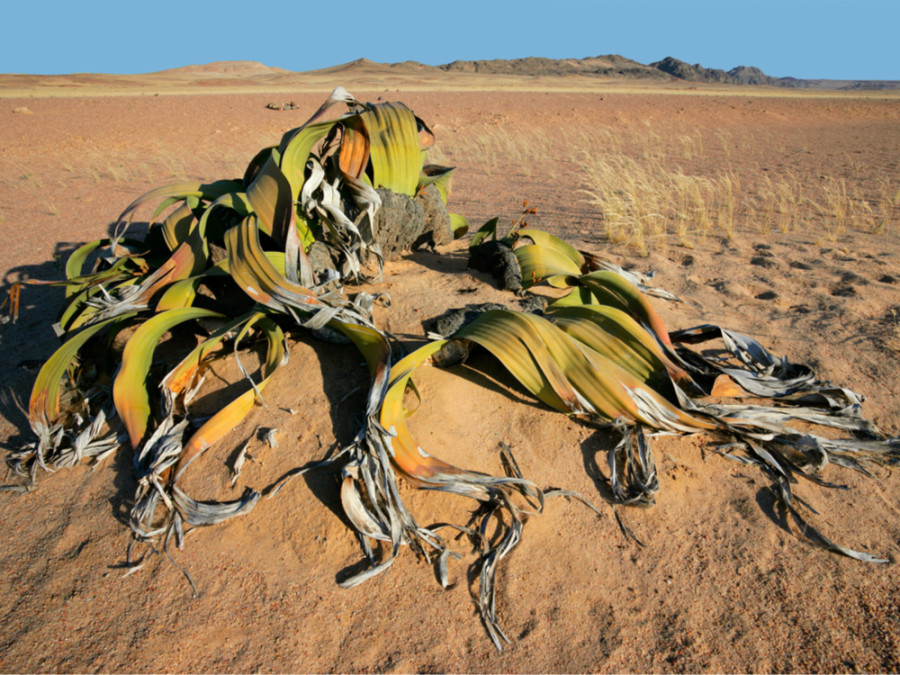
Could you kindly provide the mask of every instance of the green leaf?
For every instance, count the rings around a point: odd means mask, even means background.
[[[162,336],[176,325],[203,317],[222,317],[219,313],[204,309],[191,307],[171,310],[155,315],[140,326],[126,343],[120,367],[113,384],[113,398],[117,411],[127,430],[132,447],[137,449],[144,437],[150,416],[150,405],[146,382],[150,369],[154,352]]]
[[[451,227],[453,231],[454,239],[459,239],[467,233],[469,229],[469,222],[464,216],[454,213],[449,214],[451,221]]]
[[[369,150],[373,176],[372,182],[374,188],[387,188],[397,193],[412,196],[416,194],[419,183],[422,166],[417,120],[411,110],[401,103],[386,103],[369,104],[359,115],[366,127],[370,145]]]
[[[480,245],[490,236],[493,240],[497,240],[497,227],[499,220],[498,216],[486,221],[472,237],[470,241],[469,248],[472,249]]]
[[[29,419],[32,427],[37,431],[37,427],[44,425],[48,427],[55,422],[59,414],[61,380],[65,373],[73,364],[78,355],[79,350],[93,337],[114,323],[127,321],[136,314],[129,313],[94,324],[74,334],[65,341],[45,363],[40,370],[35,381],[29,403]]]
[[[137,198],[122,212],[117,220],[116,227],[130,222],[138,208],[147,202],[158,202],[149,222],[151,226],[163,211],[170,206],[191,197],[195,197],[210,202],[228,193],[241,191],[243,186],[240,181],[226,180],[221,180],[208,184],[193,182],[184,182],[163,186],[150,191]]]

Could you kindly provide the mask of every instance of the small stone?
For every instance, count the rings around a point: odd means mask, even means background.
[[[521,289],[522,283],[521,269],[514,253],[507,245],[499,241],[488,241],[471,250],[468,266],[483,272],[489,272],[500,284],[502,290],[509,290],[517,292]]]
[[[767,257],[758,256],[751,259],[750,262],[752,265],[759,266],[765,268],[771,268],[775,266],[775,263]]]
[[[841,297],[852,297],[858,295],[855,289],[852,285],[846,284],[848,285],[840,285],[833,288],[830,292],[832,296]]]
[[[505,309],[505,306],[495,303],[484,303],[475,305],[468,305],[467,307],[448,311],[434,321],[433,331],[443,336],[449,336],[453,334],[466,324],[470,323],[483,313],[490,310]]]

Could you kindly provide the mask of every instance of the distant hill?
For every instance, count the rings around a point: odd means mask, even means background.
[[[739,66],[728,71],[705,68],[699,64],[690,65],[671,56],[660,61],[649,64],[649,66],[678,79],[688,81],[746,85],[761,85],[803,88],[834,89],[900,89],[900,82],[896,81],[836,80],[820,79],[800,79],[792,77],[775,78],[767,75],[755,67]]]
[[[601,56],[577,59],[554,59],[534,57],[506,60],[455,61],[449,64],[438,66],[440,70],[451,72],[461,72],[510,75],[537,76],[593,75],[608,77],[612,76],[662,79],[661,74],[655,69],[618,55]]]
[[[649,84],[679,82],[742,86],[759,86],[838,90],[900,90],[900,81],[883,81],[774,78],[755,67],[739,66],[728,71],[689,64],[670,56],[647,65],[615,54],[581,58],[555,59],[540,57],[462,61],[433,66],[413,61],[385,64],[361,58],[350,62],[318,70],[299,72],[269,66],[253,61],[230,61],[186,66],[138,75],[80,74],[54,75],[0,74],[0,97],[12,95],[31,95],[31,90],[54,93],[75,91],[92,87],[122,93],[153,89],[157,91],[186,91],[192,87],[200,87],[207,91],[296,91],[300,86],[326,88],[336,81],[366,86],[378,86],[393,79],[430,87],[459,86],[464,81],[480,87],[481,77],[485,87],[496,87],[501,80],[507,86],[518,78],[539,80],[547,86],[568,86],[568,78],[595,78],[607,81],[641,81]]]
[[[823,79],[808,80],[789,77],[776,78],[767,75],[756,67],[741,65],[728,71],[706,68],[699,64],[691,65],[670,56],[660,61],[645,65],[618,55],[607,55],[576,59],[553,59],[534,57],[507,60],[467,61],[458,61],[435,67],[443,71],[528,76],[555,76],[578,75],[650,79],[676,79],[685,81],[740,85],[762,85],[782,87],[829,89],[900,89],[900,81],[833,80]]]
[[[539,57],[508,59],[457,61],[437,66],[431,66],[412,61],[384,65],[364,58],[317,72],[341,72],[365,70],[372,74],[387,68],[394,72],[431,73],[437,72],[533,77],[595,76],[609,78],[626,78],[663,81],[672,79],[694,82],[755,86],[759,85],[797,88],[865,90],[900,89],[900,81],[805,79],[790,77],[775,78],[767,75],[757,67],[740,65],[728,71],[706,68],[699,64],[691,65],[670,56],[660,61],[645,65],[617,54],[611,54],[585,58],[555,59]]]
[[[679,79],[689,81],[708,82],[747,85],[760,85],[781,86],[781,80],[765,75],[759,68],[739,66],[727,72],[719,69],[707,69],[699,64],[691,65],[670,56],[660,61],[651,63],[650,66]]]
[[[281,68],[271,67],[255,61],[219,61],[201,65],[191,65],[159,71],[149,74],[164,75],[253,75],[286,73],[291,72]]]

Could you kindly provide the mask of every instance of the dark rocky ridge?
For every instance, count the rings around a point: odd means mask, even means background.
[[[706,68],[699,64],[691,65],[670,56],[647,65],[614,54],[576,59],[553,59],[538,57],[466,61],[458,61],[434,67],[416,63],[418,69],[436,69],[448,72],[460,72],[523,76],[558,76],[573,75],[634,78],[663,80],[672,78],[685,81],[741,85],[760,85],[797,88],[835,89],[900,89],[900,81],[805,79],[790,77],[773,78],[756,67],[740,65],[728,71]],[[391,67],[408,66],[415,62],[405,62]]]
[[[457,61],[436,67],[447,72],[468,72],[492,74],[535,76],[591,75],[602,76],[617,76],[660,79],[664,77],[657,69],[617,55],[607,55],[577,59],[554,59],[539,57],[531,57],[507,60],[502,59],[467,61]]]
[[[756,67],[739,66],[728,71],[717,69],[708,69],[698,64],[690,65],[671,56],[660,61],[651,63],[650,66],[679,79],[690,81],[708,82],[747,85],[794,86],[803,81],[795,78],[776,78],[768,76]]]

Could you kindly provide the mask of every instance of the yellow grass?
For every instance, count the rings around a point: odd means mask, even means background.
[[[700,131],[671,138],[645,124],[636,129],[560,128],[533,134],[510,130],[499,120],[442,139],[439,151],[431,153],[433,162],[476,166],[489,175],[520,174],[529,176],[558,162],[575,164],[582,181],[573,192],[594,211],[608,241],[629,246],[643,255],[672,244],[692,248],[712,234],[732,238],[738,230],[766,235],[775,230],[785,233],[800,229],[818,233],[824,240],[835,241],[850,230],[884,234],[896,231],[900,203],[897,178],[887,173],[877,177],[875,188],[865,189],[844,176],[800,176],[789,170],[776,172],[750,171],[739,172],[741,159],[753,148],[752,140],[717,131],[706,139]],[[721,153],[715,168],[702,173],[681,168],[683,161],[703,168],[708,146]]]

